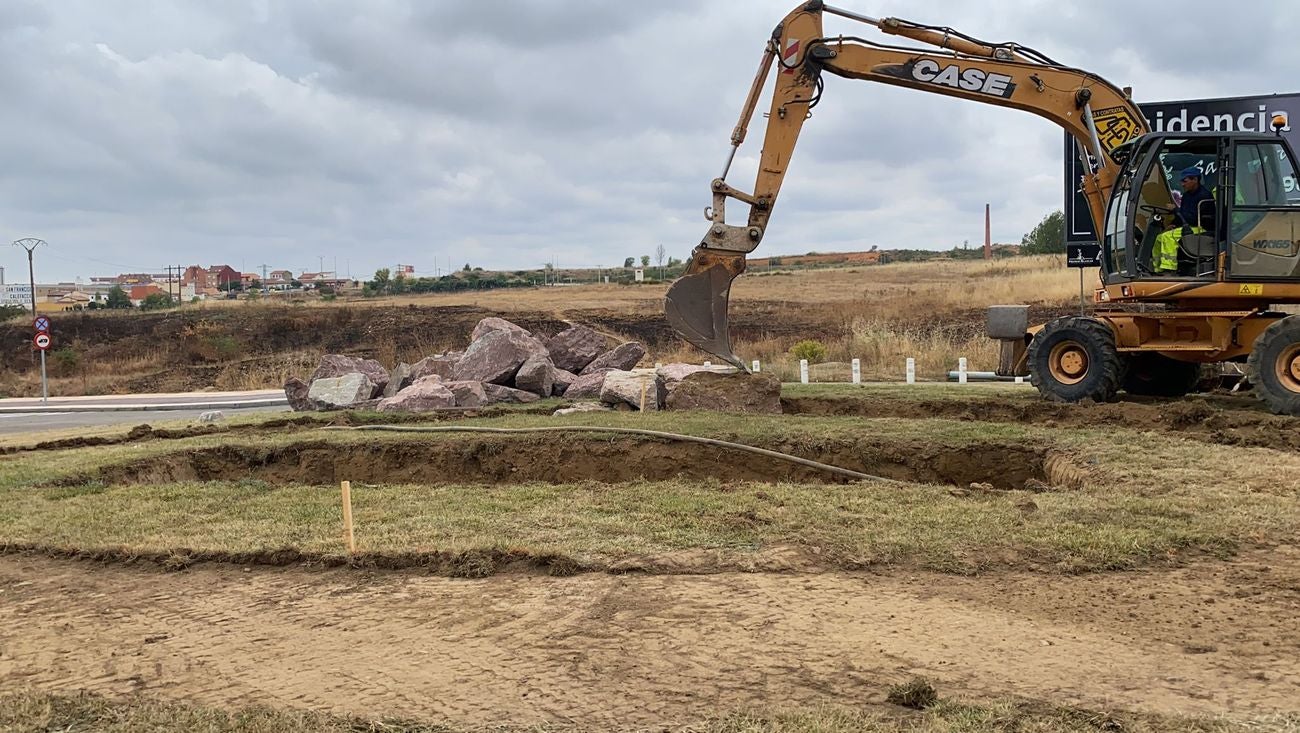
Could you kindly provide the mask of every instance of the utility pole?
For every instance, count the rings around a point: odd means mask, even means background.
[[[25,238],[13,241],[12,245],[21,247],[26,250],[29,263],[29,278],[32,312],[33,319],[37,318],[37,300],[35,283],[33,254],[36,247],[45,244],[43,240],[36,238]],[[48,384],[46,370],[46,358],[44,349],[38,349],[40,353],[40,362],[42,389],[42,402],[48,402]]]
[[[268,294],[267,275],[268,265],[262,263],[261,267],[262,273],[262,291],[264,295]]]

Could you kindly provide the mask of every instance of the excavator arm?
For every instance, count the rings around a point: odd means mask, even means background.
[[[730,283],[746,269],[745,256],[761,243],[801,131],[821,97],[824,74],[883,83],[1031,112],[1058,124],[1073,136],[1086,172],[1081,186],[1097,231],[1101,231],[1106,203],[1121,167],[1112,154],[1113,149],[1148,131],[1145,119],[1127,93],[1092,73],[1064,66],[1031,49],[1011,43],[987,43],[948,28],[934,27],[893,18],[875,19],[812,1],[794,10],[773,30],[731,139],[731,148],[721,175],[712,182],[713,205],[704,210],[710,228],[694,251],[683,276],[667,291],[665,307],[669,323],[689,342],[744,370],[730,346],[728,307]],[[768,78],[775,68],[776,78],[754,190],[748,193],[727,183],[728,172],[746,133]],[[828,14],[844,17],[880,31],[930,45],[932,50],[894,46],[851,36],[823,37],[823,17]],[[726,210],[729,199],[750,207],[745,225],[727,223]]]

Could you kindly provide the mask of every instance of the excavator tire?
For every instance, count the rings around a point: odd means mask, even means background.
[[[1050,322],[1032,338],[1028,351],[1028,362],[1031,372],[1031,382],[1045,399],[1058,402],[1077,402],[1090,399],[1097,402],[1111,401],[1119,389],[1123,374],[1123,362],[1117,350],[1114,333],[1108,324],[1093,318],[1075,316],[1060,318]]]
[[[1276,414],[1300,416],[1300,316],[1291,316],[1272,323],[1256,340],[1248,359],[1247,370],[1249,381],[1254,386],[1256,395]]]
[[[1168,397],[1180,397],[1197,390],[1202,378],[1202,364],[1179,361],[1154,352],[1138,352],[1126,358],[1126,369],[1122,382],[1123,390],[1132,395]]]

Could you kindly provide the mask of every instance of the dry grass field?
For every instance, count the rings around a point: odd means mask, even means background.
[[[1266,415],[1250,398],[1227,395],[1095,405],[1044,404],[1027,387],[930,385],[788,387],[779,417],[674,412],[551,416],[558,400],[470,415],[412,416],[406,427],[639,427],[736,441],[857,470],[878,478],[852,482],[808,467],[707,446],[610,434],[378,433],[345,429],[395,419],[388,414],[255,415],[216,425],[157,424],[151,429],[100,428],[92,435],[29,435],[0,444],[0,572],[0,729],[26,731],[688,731],[715,733],[1226,731],[1300,731],[1300,435],[1295,419]],[[339,481],[351,481],[358,551],[343,545]]]
[[[333,350],[367,354],[387,364],[418,359],[441,350],[463,347],[475,322],[486,315],[504,315],[546,334],[576,322],[592,326],[614,339],[636,339],[649,346],[647,361],[701,361],[708,357],[681,341],[668,327],[661,312],[665,284],[589,285],[315,302],[308,304],[220,301],[166,313],[93,313],[55,317],[56,351],[51,353],[52,394],[61,395],[279,387],[289,375],[309,373],[321,353]],[[1056,257],[1023,257],[984,262],[941,261],[813,270],[752,272],[736,281],[732,295],[733,337],[737,353],[747,360],[757,359],[789,380],[797,379],[797,363],[788,350],[803,338],[819,341],[826,347],[825,366],[813,367],[814,380],[847,381],[849,359],[861,358],[866,379],[900,379],[906,357],[916,357],[922,379],[940,379],[965,355],[974,369],[990,368],[996,357],[993,343],[982,337],[984,307],[998,303],[1028,303],[1036,317],[1047,317],[1075,308],[1079,277]],[[0,328],[0,395],[37,395],[39,380],[21,323]],[[1086,273],[1090,287],[1096,272]]]

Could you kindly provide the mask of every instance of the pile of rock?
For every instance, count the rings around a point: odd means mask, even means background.
[[[375,360],[338,355],[326,355],[308,381],[292,378],[285,383],[286,396],[294,410],[363,409],[416,412],[455,407],[476,407],[505,402],[525,403],[552,396],[599,398],[609,372],[631,370],[647,353],[641,345],[630,341],[608,351],[605,338],[588,327],[575,326],[548,337],[536,335],[507,320],[493,317],[481,320],[472,333],[470,345],[462,352],[451,352],[428,357],[412,365],[403,363],[390,370]]]
[[[730,367],[709,367],[673,362],[653,369],[637,369],[606,372],[598,397],[601,403],[615,407],[626,405],[644,410],[679,410],[694,409],[752,413],[781,413],[779,378],[769,374],[743,374]]]

